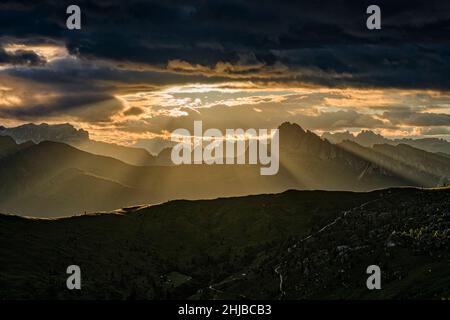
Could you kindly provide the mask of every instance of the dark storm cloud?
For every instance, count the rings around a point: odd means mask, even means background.
[[[65,43],[70,53],[84,59],[107,60],[122,64],[126,67],[130,64],[165,67],[170,60],[179,60],[212,68],[221,62],[236,64],[261,64],[268,68],[279,64],[287,67],[286,77],[278,81],[301,81],[330,86],[360,86],[450,89],[450,39],[450,3],[446,1],[376,1],[382,10],[382,30],[370,31],[366,29],[366,8],[373,1],[237,1],[233,0],[195,1],[142,1],[134,0],[76,1],[82,10],[82,31],[70,31],[65,28],[65,9],[69,2],[48,0],[39,2],[23,1],[3,1],[0,5],[0,29],[3,37],[16,38],[28,41],[32,38],[49,39]],[[247,73],[251,78],[253,70],[240,72]]]
[[[202,83],[227,81],[227,77],[217,76],[210,76],[170,73],[163,70],[147,70],[141,71],[133,69],[120,68],[116,68],[107,63],[100,61],[82,60],[70,58],[56,60],[46,64],[44,68],[12,68],[4,70],[2,74],[17,78],[22,78],[33,81],[37,83],[45,83],[51,85],[54,89],[62,91],[72,91],[76,90],[81,91],[117,91],[130,89],[134,88],[136,90],[141,87],[149,90],[165,85],[170,85],[189,82],[202,82]]]
[[[16,66],[17,65],[34,66],[43,65],[46,61],[34,52],[25,50],[18,50],[14,52],[7,52],[2,48],[0,46],[0,65],[12,65]]]
[[[22,101],[21,106],[4,107],[0,109],[0,117],[11,118],[29,121],[51,117],[61,117],[65,116],[72,117],[85,122],[100,122],[109,121],[111,116],[123,110],[124,106],[114,97],[118,93],[124,93],[145,90],[145,91],[158,89],[161,85],[177,84],[184,81],[202,82],[227,80],[225,78],[209,77],[190,75],[180,75],[172,73],[157,71],[140,71],[114,68],[105,63],[68,58],[63,58],[49,62],[43,67],[32,68],[22,67],[7,68],[0,73],[0,82],[13,88],[12,92],[18,93]],[[36,96],[48,96],[43,103],[37,103],[32,99]],[[138,110],[133,108],[125,111],[124,115],[139,115]]]
[[[115,114],[123,108],[120,102],[111,96],[104,94],[100,94],[81,92],[74,93],[69,93],[50,99],[44,103],[38,104],[28,104],[25,106],[4,107],[0,109],[0,117],[11,118],[28,121],[31,121],[39,119],[43,120],[55,117],[71,117],[78,120],[89,122],[103,122],[110,121],[110,117]],[[95,108],[91,107],[95,104]]]

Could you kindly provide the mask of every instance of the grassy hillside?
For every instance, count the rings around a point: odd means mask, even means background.
[[[32,219],[7,215],[0,215],[0,298],[128,299],[203,298],[343,298],[416,297],[439,298],[449,296],[448,246],[450,215],[450,189],[424,190],[406,188],[383,190],[366,193],[312,191],[289,191],[279,194],[197,201],[174,201],[150,207],[134,207],[113,212],[58,219]],[[365,289],[365,268],[370,264],[379,264],[383,271],[383,290],[374,293]],[[75,292],[65,289],[66,267],[72,264],[78,264],[82,270],[82,290]],[[284,276],[284,285],[280,292],[280,275]],[[387,241],[392,241],[396,246],[386,246]]]

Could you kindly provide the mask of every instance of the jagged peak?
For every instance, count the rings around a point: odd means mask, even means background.
[[[15,127],[5,128],[5,127],[1,130],[2,134],[10,135],[19,143],[30,140],[36,143],[45,140],[63,141],[63,142],[79,140],[89,140],[89,132],[83,129],[78,129],[69,123],[52,124],[44,123],[37,124],[33,123],[27,123]]]
[[[381,134],[378,134],[371,130],[363,130],[359,133],[358,133],[356,137],[371,136],[375,137],[379,137],[384,138]]]
[[[296,132],[300,133],[305,134],[306,132],[302,127],[295,123],[285,122],[283,122],[278,128],[281,133],[281,131],[288,132]]]
[[[336,144],[338,145],[342,145],[340,146],[345,145],[343,146],[348,145],[363,147],[361,145],[356,142],[352,140],[346,139],[344,139],[344,140]]]

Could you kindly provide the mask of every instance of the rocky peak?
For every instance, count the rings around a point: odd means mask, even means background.
[[[89,136],[88,132],[82,129],[77,129],[68,123],[52,125],[46,123],[38,124],[29,123],[17,127],[7,128],[4,127],[0,128],[0,135],[7,135],[12,137],[18,143],[22,143],[28,141],[33,141],[35,144],[43,141],[72,142],[88,140]]]

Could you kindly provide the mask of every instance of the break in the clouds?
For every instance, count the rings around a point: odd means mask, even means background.
[[[446,1],[377,1],[382,11],[382,30],[366,29],[366,8],[373,2],[365,1],[220,1],[144,1],[132,0],[76,1],[82,12],[82,30],[68,30],[65,26],[67,1],[4,1],[0,4],[0,118],[4,123],[37,122],[70,122],[90,130],[95,138],[129,143],[164,136],[164,132],[180,127],[190,127],[197,118],[209,127],[273,127],[286,120],[296,122],[311,130],[324,131],[372,129],[385,134],[448,137],[450,105],[450,3]]]

